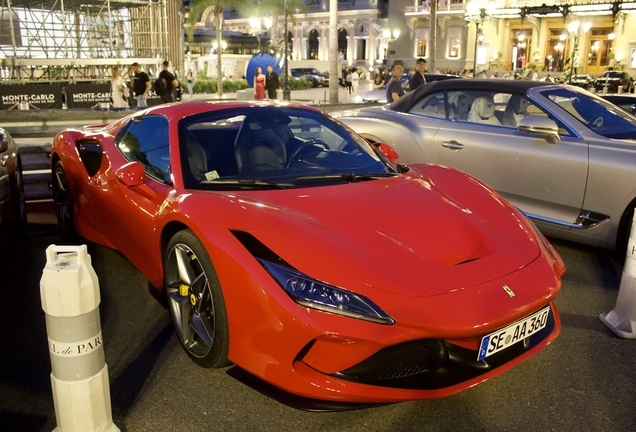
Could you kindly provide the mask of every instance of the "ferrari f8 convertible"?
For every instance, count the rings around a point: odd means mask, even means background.
[[[522,213],[477,179],[454,169],[433,165],[397,165],[347,127],[316,109],[291,104],[195,102],[160,106],[137,112],[111,124],[66,130],[57,134],[52,151],[53,190],[58,221],[63,230],[74,230],[88,240],[120,251],[149,281],[164,298],[182,346],[193,361],[204,367],[234,366],[228,373],[287,404],[308,409],[338,409],[356,404],[384,403],[439,397],[462,391],[497,375],[539,352],[557,337],[561,326],[554,302],[565,268],[560,256]]]

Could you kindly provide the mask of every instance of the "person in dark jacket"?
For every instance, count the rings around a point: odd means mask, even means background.
[[[266,84],[266,88],[268,95],[268,99],[277,99],[277,93],[280,87],[279,77],[277,73],[273,71],[273,67],[270,65],[267,66]]]
[[[416,70],[409,80],[409,90],[412,91],[416,89],[420,86],[426,83],[424,75],[426,64],[426,60],[423,58],[419,58],[416,62]]]

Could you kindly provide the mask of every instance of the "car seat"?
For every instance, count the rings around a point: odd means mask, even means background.
[[[189,169],[193,177],[200,181],[205,179],[205,173],[208,172],[207,161],[207,155],[202,145],[193,137],[188,133],[185,140],[185,144]]]
[[[489,95],[485,96],[479,96],[474,100],[467,120],[474,123],[483,124],[496,125],[501,126],[501,122],[495,117],[495,105],[492,96]]]
[[[240,173],[249,173],[280,169],[285,166],[286,158],[286,150],[284,141],[273,127],[246,118],[237,136],[235,143],[235,154],[238,167]]]
[[[470,107],[468,96],[464,93],[460,92],[455,92],[449,99],[450,108],[449,117],[450,119],[466,121],[469,115]]]
[[[527,108],[529,104],[528,100],[524,98],[518,94],[513,94],[510,98],[505,109],[502,122],[504,126],[516,127],[519,120],[520,120],[528,115]]]

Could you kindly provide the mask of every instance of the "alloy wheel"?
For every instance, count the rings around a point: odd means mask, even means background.
[[[209,281],[203,266],[196,254],[188,245],[179,242],[170,251],[166,265],[167,294],[169,301],[169,307],[177,333],[184,347],[193,357],[202,358],[210,353],[214,345],[215,329],[215,309]]]

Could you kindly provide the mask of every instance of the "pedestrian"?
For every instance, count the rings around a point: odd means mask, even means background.
[[[384,73],[382,69],[380,68],[376,68],[376,70],[373,82],[373,90],[380,89],[384,86]]]
[[[492,74],[490,78],[493,79],[498,79],[499,77],[499,71],[497,70],[495,70],[493,74]]]
[[[352,78],[353,80],[352,70],[348,68],[346,77],[345,80],[348,93],[350,97],[352,93],[352,85],[353,87]]]
[[[121,69],[118,67],[113,67],[113,75],[111,81],[111,88],[112,108],[127,108],[128,106],[127,98],[130,95],[129,90],[121,76]]]
[[[532,80],[534,81],[538,81],[539,77],[537,70],[534,68],[533,67]]]
[[[426,80],[424,76],[426,65],[426,60],[423,58],[418,58],[416,62],[416,69],[409,81],[409,87],[410,91],[412,91],[425,84],[426,84]]]
[[[404,91],[401,84],[400,80],[404,72],[402,64],[396,64],[394,63],[391,69],[392,76],[387,86],[386,91],[386,96],[387,102],[391,103],[399,98],[404,95]]]
[[[272,66],[268,64],[267,69],[268,72],[266,76],[266,87],[268,95],[268,99],[276,100],[278,92],[280,87],[280,83],[278,74],[274,71]]]
[[[190,95],[190,98],[194,97],[193,96],[193,94],[194,78],[192,69],[189,69],[186,80],[187,82],[188,91]]]
[[[159,95],[164,103],[175,102],[175,89],[179,84],[175,77],[169,70],[170,63],[167,59],[163,63],[163,70],[159,73],[158,79],[165,83],[165,88],[162,94]]]
[[[357,93],[357,90],[359,82],[359,76],[358,69],[354,68],[351,73],[351,81],[353,93],[354,97]]]
[[[265,94],[266,76],[262,73],[262,69],[259,65],[256,69],[254,80],[255,100],[265,100]]]
[[[149,80],[148,74],[142,71],[140,65],[136,62],[131,65],[131,70],[135,73],[131,78],[131,85],[135,93],[137,100],[137,108],[144,108],[148,107],[147,102],[147,96],[150,91],[151,87],[150,78]]]
[[[463,78],[469,78],[467,69],[463,69],[461,72],[460,76]],[[498,73],[498,71],[495,72]]]

